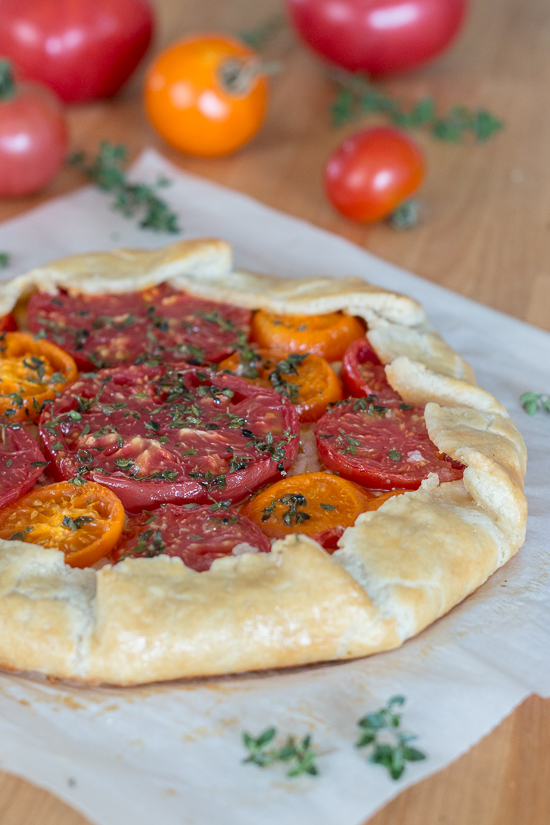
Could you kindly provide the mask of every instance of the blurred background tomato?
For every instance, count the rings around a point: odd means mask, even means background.
[[[361,71],[378,76],[410,69],[428,61],[446,48],[458,32],[465,16],[467,0],[286,0],[290,17],[303,40],[326,59],[350,71]]]
[[[0,0],[0,55],[12,60],[25,78],[42,82],[56,92],[63,101],[72,103],[113,96],[129,77],[143,56],[150,42],[153,29],[153,14],[148,0]]]

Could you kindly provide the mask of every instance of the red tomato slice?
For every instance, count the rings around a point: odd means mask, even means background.
[[[196,506],[192,509],[167,503],[153,513],[146,512],[135,518],[129,519],[120,541],[111,554],[110,559],[114,564],[126,558],[149,558],[162,554],[181,558],[186,566],[200,572],[208,570],[215,559],[225,556],[247,552],[271,552],[271,542],[256,525],[243,515],[232,509],[215,509],[211,506]]]
[[[31,297],[28,310],[29,326],[34,333],[45,331],[47,338],[60,346],[72,355],[81,370],[136,364],[153,359],[172,362],[185,361],[196,364],[220,361],[234,351],[238,340],[248,336],[251,314],[248,310],[196,298],[165,285],[143,291],[111,295],[69,295],[63,292],[54,296],[40,292]]]
[[[21,426],[0,418],[0,510],[18,499],[30,490],[41,475],[48,463],[45,459],[36,442]]]
[[[9,314],[0,317],[0,332],[6,332],[17,331],[18,327],[14,315],[11,313],[7,313]]]
[[[464,467],[440,453],[429,437],[425,423],[422,408],[403,405],[384,408],[380,405],[371,403],[365,398],[349,399],[326,413],[318,423],[315,431],[319,456],[329,469],[352,481],[370,489],[417,489],[429,473],[436,473],[442,483],[462,478]]]
[[[107,486],[120,497],[126,509],[134,513],[165,503],[239,501],[255,490],[285,474],[297,454],[299,425],[297,413],[290,402],[271,390],[256,386],[239,377],[196,369],[178,370],[172,367],[146,367],[142,366],[100,371],[97,375],[82,378],[69,387],[43,414],[40,421],[40,438],[57,478],[62,479],[85,477]]]
[[[399,394],[393,390],[387,380],[385,370],[366,337],[353,342],[347,349],[342,362],[342,381],[349,394],[355,397],[369,396],[373,395],[380,404],[386,404],[390,402],[401,402],[402,400]]]

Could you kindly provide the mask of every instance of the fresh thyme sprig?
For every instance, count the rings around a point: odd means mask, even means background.
[[[550,413],[550,395],[542,393],[527,392],[520,395],[520,402],[525,412],[529,415],[534,415],[539,409],[548,413]]]
[[[112,208],[127,217],[141,216],[139,227],[161,232],[176,233],[181,232],[178,222],[178,217],[157,194],[159,189],[169,186],[171,182],[165,178],[159,177],[154,185],[142,183],[130,183],[123,168],[127,158],[127,148],[123,145],[116,145],[106,141],[101,141],[97,156],[91,158],[84,152],[76,152],[69,159],[69,163],[82,171],[94,183],[101,189],[113,193],[114,197]]]
[[[285,774],[289,777],[293,778],[303,774],[318,775],[318,771],[315,761],[317,755],[311,744],[312,740],[310,735],[306,735],[300,740],[288,735],[286,742],[280,747],[268,747],[275,739],[277,732],[276,728],[271,727],[264,730],[257,738],[243,731],[243,743],[249,754],[242,763],[253,763],[262,768],[277,762],[289,763],[289,768]]]
[[[10,253],[3,251],[1,252],[0,253],[0,269],[4,269],[5,268],[9,265],[11,257]]]
[[[401,101],[389,95],[363,75],[337,70],[331,76],[339,89],[331,106],[332,121],[334,126],[340,126],[357,119],[362,115],[378,113],[386,115],[394,125],[407,129],[426,128],[434,137],[447,142],[461,142],[467,134],[471,134],[477,142],[484,142],[504,127],[504,123],[485,109],[470,109],[461,105],[454,105],[444,116],[437,113],[435,101],[430,97],[424,98],[412,106],[408,106]]]
[[[401,714],[396,711],[396,707],[403,707],[406,698],[402,696],[395,696],[390,698],[386,705],[374,713],[366,715],[357,723],[361,730],[356,744],[357,748],[370,747],[369,761],[384,766],[393,780],[399,779],[405,770],[407,761],[419,761],[425,759],[426,755],[421,751],[410,746],[410,742],[418,737],[414,735],[406,733],[400,730],[401,722]]]

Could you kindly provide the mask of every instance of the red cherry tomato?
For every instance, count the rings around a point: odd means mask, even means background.
[[[30,194],[45,186],[56,174],[62,165],[66,156],[68,141],[66,125],[59,103],[52,92],[39,84],[15,83],[10,63],[0,59],[0,197],[6,197]]]
[[[409,137],[397,129],[388,127],[377,127],[358,132],[344,141],[329,159],[325,169],[325,186],[329,198],[337,210],[350,219],[365,223],[378,220],[390,214],[406,197],[417,189],[423,179],[425,164],[421,150]]]
[[[1,0],[0,54],[13,60],[26,78],[43,82],[51,88],[66,102],[77,102],[113,96],[130,76],[148,47],[153,30],[153,17],[149,0]]]
[[[362,71],[378,76],[410,69],[429,60],[444,50],[456,35],[463,21],[468,0],[286,0],[293,23],[306,43],[330,61],[352,71]]]

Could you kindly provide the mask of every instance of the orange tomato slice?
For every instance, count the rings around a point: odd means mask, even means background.
[[[284,354],[291,352],[300,353],[307,353],[323,357],[329,361],[341,360],[348,346],[358,338],[364,337],[366,327],[356,318],[339,312],[312,316],[295,316],[271,315],[259,310],[253,317],[251,329],[252,340],[258,343],[260,347]]]
[[[316,472],[292,476],[278,482],[261,492],[242,507],[241,513],[257,524],[268,537],[275,539],[294,533],[302,533],[314,539],[327,549],[333,552],[345,528],[353,525],[359,514],[373,508],[373,504],[376,500],[374,494],[338,476],[322,472]]]
[[[74,360],[59,347],[51,343],[20,332],[0,333],[0,412],[13,421],[35,421],[40,414],[44,402],[52,398],[66,386],[76,380],[78,373]]]
[[[124,527],[125,515],[122,504],[115,494],[100,484],[88,482],[78,486],[66,481],[33,490],[11,505],[0,511],[0,539],[19,540],[63,551],[67,565],[83,568],[92,565],[107,555],[117,543]]]
[[[262,350],[244,361],[241,353],[236,352],[220,363],[219,368],[236,374],[259,385],[269,387],[286,397],[295,405],[302,423],[316,422],[324,413],[328,405],[343,398],[342,386],[338,377],[328,362],[323,357],[306,354],[291,354],[282,360],[279,354]]]

